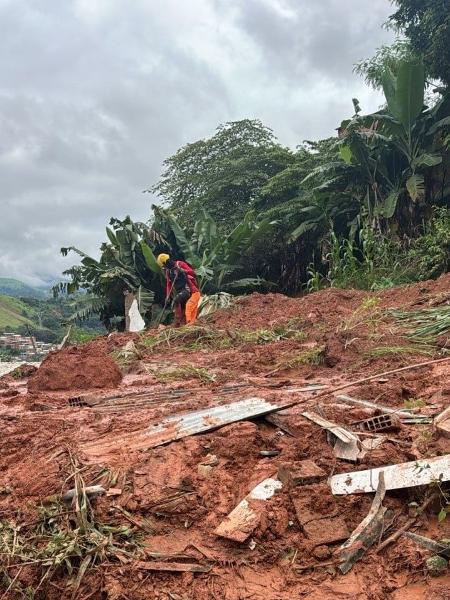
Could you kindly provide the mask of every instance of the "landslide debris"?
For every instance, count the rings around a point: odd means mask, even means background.
[[[448,599],[449,573],[429,579],[426,570],[427,552],[402,538],[377,554],[375,543],[345,577],[333,565],[341,540],[361,523],[370,509],[373,495],[332,496],[328,476],[450,453],[450,441],[430,425],[405,424],[356,464],[337,459],[323,429],[300,414],[310,410],[356,433],[356,422],[374,415],[369,409],[344,404],[319,392],[293,395],[302,403],[283,417],[284,431],[264,417],[238,422],[151,449],[142,441],[163,418],[257,396],[271,402],[293,400],[289,390],[315,384],[335,386],[397,367],[424,361],[424,348],[407,341],[391,310],[415,311],[448,301],[449,275],[438,280],[376,293],[329,289],[300,298],[255,294],[239,299],[230,309],[218,311],[199,321],[197,328],[151,330],[142,335],[114,334],[50,355],[28,380],[6,379],[8,397],[0,397],[2,448],[0,460],[0,596],[13,600],[34,596],[35,600],[143,600],[151,597],[160,600],[331,600],[336,598],[361,600]],[[374,380],[347,390],[353,397],[430,416],[450,406],[450,361]],[[325,478],[304,485],[286,486],[264,504],[257,527],[242,545],[214,535],[215,529],[261,480],[276,476],[280,466],[297,464],[312,461]],[[428,490],[417,489],[388,492],[384,502],[392,516],[386,524],[385,538],[409,520]],[[450,516],[439,524],[437,516],[446,498],[440,495],[439,501],[416,519],[413,531],[436,540],[450,537]],[[83,487],[100,485],[107,491],[83,510]],[[78,505],[63,505],[58,498],[78,485]],[[426,348],[430,359],[442,356],[442,345]],[[189,572],[190,565],[199,565],[208,572]],[[153,571],[156,564],[180,571]]]
[[[72,390],[99,388],[114,388],[118,386],[122,379],[121,371],[112,357],[99,347],[86,345],[66,348],[58,352],[52,352],[45,358],[40,367],[30,378],[28,384],[29,391],[34,392],[41,391]]]

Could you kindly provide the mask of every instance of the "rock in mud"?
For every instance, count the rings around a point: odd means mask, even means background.
[[[288,486],[293,487],[298,485],[302,485],[316,483],[326,478],[327,476],[326,472],[322,469],[312,460],[305,460],[289,463],[283,463],[279,468],[278,473],[278,477],[282,483]]]
[[[436,577],[444,574],[448,567],[448,561],[444,558],[440,556],[433,556],[428,558],[426,562],[426,568],[429,574]]]
[[[319,545],[321,546],[317,546],[312,550],[311,554],[316,558],[319,560],[325,560],[331,557],[331,551],[329,547],[325,545]]]

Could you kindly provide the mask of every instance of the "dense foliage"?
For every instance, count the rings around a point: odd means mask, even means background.
[[[203,209],[189,235],[170,211],[155,206],[152,226],[133,222],[128,216],[125,220],[111,219],[111,228],[106,228],[108,242],[102,243],[100,260],[96,260],[75,247],[61,249],[64,255],[71,251],[81,256],[81,265],[74,266],[63,273],[71,279],[54,287],[56,297],[62,292],[73,293],[81,289],[87,292],[85,296],[81,296],[79,306],[71,317],[71,321],[88,319],[93,314],[100,314],[100,319],[108,330],[115,327],[122,329],[124,325],[124,292],[127,288],[136,294],[139,309],[148,324],[161,321],[161,307],[166,307],[165,290],[163,273],[156,260],[158,252],[169,252],[172,256],[185,259],[195,268],[201,291],[208,294],[214,294],[220,291],[237,292],[271,285],[260,277],[239,276],[245,271],[245,256],[250,249],[270,231],[274,223],[266,219],[255,220],[254,214],[250,212],[228,233],[220,233],[217,225],[213,218]]]
[[[353,98],[353,115],[342,121],[335,138],[301,143],[294,151],[279,144],[272,131],[258,120],[245,119],[220,125],[212,137],[187,144],[166,160],[160,180],[150,190],[159,196],[163,207],[154,207],[148,224],[113,219],[98,261],[71,247],[81,258],[81,264],[65,272],[71,280],[58,289],[71,292],[83,288],[88,292],[77,317],[85,317],[97,311],[108,328],[123,317],[123,290],[125,286],[135,290],[147,322],[155,319],[164,303],[161,274],[154,257],[162,250],[190,262],[197,270],[203,292],[209,294],[224,290],[237,292],[273,288],[289,293],[331,285],[375,289],[430,276],[435,277],[449,268],[450,212],[450,96],[448,88],[450,68],[450,0],[395,0],[396,10],[388,22],[402,34],[392,45],[380,48],[373,57],[357,64],[355,69],[371,86],[384,91],[385,106],[374,114],[364,114],[358,100]]]
[[[228,231],[238,224],[252,205],[259,189],[272,177],[293,163],[294,159],[292,152],[278,144],[271,130],[263,125],[260,121],[247,119],[218,126],[214,137],[188,144],[177,151],[175,155],[167,159],[164,164],[165,169],[158,184],[150,190],[160,195],[171,207],[175,216],[190,227],[194,227],[195,217],[200,207],[208,212],[223,231]]]
[[[450,85],[450,0],[395,0],[394,3],[397,8],[396,12],[390,17],[389,22],[395,29],[403,34],[409,41],[412,51],[417,55],[423,57],[429,76],[441,81],[446,85]]]

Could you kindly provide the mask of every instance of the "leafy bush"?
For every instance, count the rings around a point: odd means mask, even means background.
[[[414,241],[408,255],[409,261],[413,266],[418,280],[437,277],[450,269],[450,210],[442,207],[435,209],[433,217],[425,227],[425,233]]]
[[[385,289],[393,286],[410,282],[412,279],[409,268],[405,264],[405,253],[400,242],[395,241],[380,233],[376,232],[368,225],[364,225],[360,230],[355,240],[345,239],[340,239],[332,232],[329,239],[329,250],[326,257],[328,268],[326,278],[331,286],[343,288],[350,287],[358,289],[373,290]],[[314,288],[317,280],[317,274],[311,271],[311,278],[313,282],[309,287]]]

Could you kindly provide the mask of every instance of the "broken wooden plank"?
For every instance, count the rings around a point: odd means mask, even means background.
[[[341,563],[338,568],[343,574],[347,573],[353,566],[363,555],[381,536],[383,529],[384,515],[387,509],[382,505],[386,490],[384,479],[384,472],[379,473],[379,481],[377,491],[368,514],[352,533],[348,540],[340,548]]]
[[[438,432],[446,437],[450,437],[450,418],[448,419],[443,421],[439,421],[435,426],[437,432]]]
[[[337,395],[336,398],[346,403],[364,407],[379,411],[385,414],[390,414],[395,415],[401,419],[401,420],[406,419],[427,419],[428,417],[417,415],[412,414],[404,410],[399,409],[395,409],[379,404],[374,403],[369,401],[361,400],[352,397],[347,395]]]
[[[356,493],[368,493],[375,492],[379,483],[379,474],[384,471],[386,490],[406,488],[429,484],[438,481],[450,481],[450,455],[445,455],[432,458],[414,461],[372,469],[335,475],[330,478],[330,483],[333,494],[338,495],[344,495]]]
[[[449,558],[450,556],[450,543],[438,542],[426,537],[410,532],[404,532],[403,535],[417,543],[419,545],[431,551],[436,554]]]
[[[273,403],[261,398],[254,397],[231,403],[179,414],[168,417],[152,424],[143,430],[122,436],[112,435],[105,439],[87,443],[83,446],[83,450],[91,457],[105,456],[112,452],[124,451],[128,448],[135,450],[140,450],[157,447],[195,434],[217,429],[231,423],[264,415],[287,408],[295,404],[295,401],[284,403]]]
[[[450,437],[450,407],[448,407],[435,417],[433,423],[434,427],[438,432],[446,437]]]
[[[434,419],[434,424],[440,423],[441,422],[446,421],[450,419],[450,406],[443,411],[437,415]]]
[[[215,535],[239,542],[244,542],[254,530],[259,525],[263,508],[263,503],[272,497],[277,491],[283,487],[282,482],[274,478],[268,478],[257,485],[229,514],[214,531]]]
[[[133,563],[133,567],[140,569],[154,571],[181,572],[202,573],[206,573],[210,571],[212,567],[203,565],[196,563],[189,563],[154,561],[140,561]]]

